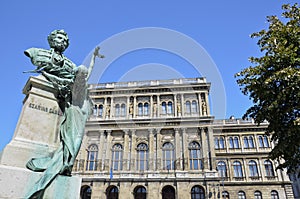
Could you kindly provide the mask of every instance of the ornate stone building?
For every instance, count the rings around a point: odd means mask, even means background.
[[[269,137],[264,135],[265,124],[258,126],[254,124],[252,120],[238,120],[233,118],[226,120],[217,120],[210,114],[209,97],[210,84],[204,78],[160,80],[90,85],[90,95],[94,103],[94,113],[86,124],[86,134],[72,174],[82,177],[81,198],[92,198],[96,199],[115,198],[125,199],[142,198],[184,199],[189,198],[195,199],[210,198],[233,198],[278,199],[293,198],[291,184],[285,172],[274,170],[277,163],[267,158],[272,146]]]

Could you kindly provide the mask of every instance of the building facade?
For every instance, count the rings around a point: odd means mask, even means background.
[[[238,120],[233,118],[226,120],[217,120],[210,114],[209,93],[210,85],[205,78],[192,78],[190,79],[158,80],[90,85],[90,95],[94,104],[93,114],[87,122],[85,136],[73,170],[73,174],[82,177],[81,198],[92,198],[96,199],[117,198],[123,199],[144,198],[180,199],[189,198],[195,199],[210,198],[236,198],[240,199],[251,198],[259,199],[264,198],[278,199],[293,198],[292,187],[288,177],[284,171],[274,170],[277,163],[267,158],[272,146],[270,139],[263,134],[267,124],[255,125],[252,120]]]

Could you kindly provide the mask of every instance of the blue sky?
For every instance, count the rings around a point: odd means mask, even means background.
[[[95,0],[81,1],[60,1],[56,0],[46,1],[31,0],[27,1],[4,0],[0,2],[1,49],[0,50],[2,70],[2,75],[0,79],[2,92],[0,117],[1,121],[0,130],[0,150],[11,140],[22,108],[22,102],[25,97],[22,93],[22,89],[31,74],[22,74],[23,71],[34,69],[30,61],[22,52],[31,47],[49,48],[46,37],[53,29],[64,29],[69,35],[70,45],[64,54],[78,65],[82,64],[92,50],[99,44],[103,44],[102,53],[106,56],[105,60],[109,60],[112,53],[137,42],[133,37],[125,42],[122,38],[119,43],[110,46],[112,38],[119,37],[131,30],[153,28],[173,32],[192,40],[200,46],[217,69],[222,80],[226,95],[224,101],[226,108],[225,118],[233,115],[240,118],[251,104],[247,96],[242,95],[233,76],[237,72],[250,65],[247,59],[251,56],[259,56],[260,52],[256,44],[256,40],[249,37],[250,34],[267,27],[266,15],[281,15],[281,5],[285,3],[294,3],[298,1],[268,0],[232,0],[224,1],[218,0],[202,1],[198,0],[184,1],[156,0],[150,1],[99,1]],[[205,72],[195,68],[189,61],[174,53],[160,48],[146,48],[131,51],[116,57],[108,65],[108,61],[97,61],[95,68],[103,68],[106,62],[106,71],[96,78],[101,82],[116,82],[123,80],[156,79],[182,77],[196,77]],[[197,53],[194,48],[181,48],[186,53]],[[184,39],[174,43],[184,46]],[[209,81],[214,85],[214,77],[210,77]],[[208,58],[199,56],[199,60]],[[150,35],[149,40],[154,40]],[[202,67],[205,67],[205,59]]]

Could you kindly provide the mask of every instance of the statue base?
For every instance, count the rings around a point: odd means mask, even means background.
[[[36,77],[30,77],[23,90],[25,96],[21,113],[14,134],[13,138],[10,143],[6,146],[0,154],[0,199],[23,199],[28,193],[43,174],[42,172],[33,172],[26,168],[26,163],[32,158],[36,158],[48,156],[48,154],[56,150],[60,144],[59,127],[61,120],[61,114],[56,97],[57,95],[56,91],[50,82],[40,75]],[[46,190],[43,198],[52,199],[58,198],[65,199],[76,199],[80,197],[80,193],[81,179],[78,177],[71,177],[58,175]]]
[[[0,165],[0,187],[2,187],[0,190],[0,199],[27,199],[25,197],[34,185],[41,177],[44,173],[33,172],[29,170],[15,167]],[[64,176],[58,175],[55,179],[46,190],[43,199],[53,199],[57,198],[62,199],[80,199],[80,194],[81,178],[76,176],[68,177],[70,176]]]

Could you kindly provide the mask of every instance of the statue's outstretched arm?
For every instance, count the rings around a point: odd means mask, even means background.
[[[90,64],[88,69],[88,73],[87,78],[88,80],[90,76],[94,66],[96,57],[103,58],[106,56],[99,54],[99,49],[101,48],[97,46],[95,49],[91,59]]]

